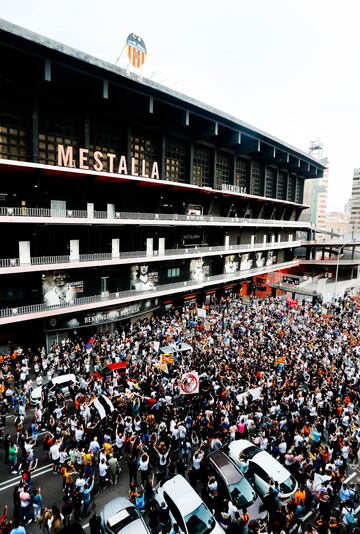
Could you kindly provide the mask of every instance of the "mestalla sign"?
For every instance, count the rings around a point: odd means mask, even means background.
[[[135,158],[128,159],[123,155],[118,155],[114,153],[106,152],[102,152],[97,150],[92,152],[90,149],[82,148],[78,148],[78,160],[74,159],[74,147],[70,145],[66,146],[59,144],[57,146],[57,162],[58,166],[77,168],[84,170],[92,170],[100,172],[104,171],[104,162],[107,161],[107,172],[122,175],[133,176],[137,176],[146,178],[159,179],[159,169],[157,161],[149,162],[144,159],[139,161]],[[148,174],[147,169],[151,169]]]

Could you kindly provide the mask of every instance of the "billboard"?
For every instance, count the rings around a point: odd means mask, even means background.
[[[79,313],[70,317],[68,316],[62,316],[52,317],[45,321],[45,331],[60,330],[74,329],[111,323],[123,320],[152,311],[159,307],[159,299],[149,299],[123,306],[106,310],[101,310],[85,313]]]
[[[202,282],[206,276],[209,276],[210,272],[210,265],[205,258],[195,258],[190,261],[190,280],[191,280],[195,282]]]
[[[49,306],[72,304],[76,298],[80,298],[83,294],[84,290],[84,281],[76,279],[76,272],[60,271],[49,271],[42,274],[42,287],[43,303]]]
[[[228,255],[224,257],[224,274],[228,274],[239,271],[240,261],[240,256],[238,255]]]
[[[149,268],[148,264],[140,264],[134,265],[130,268],[130,289],[137,291],[142,291],[153,290],[158,285],[159,279],[159,274],[157,271],[149,272]]]

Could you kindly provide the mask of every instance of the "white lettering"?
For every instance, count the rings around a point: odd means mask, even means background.
[[[126,159],[125,156],[122,155],[120,158],[119,166],[118,169],[118,173],[121,174],[128,174],[127,167]]]
[[[153,162],[151,174],[151,178],[155,178],[159,179],[159,175],[158,164],[157,162]]]
[[[82,169],[88,170],[89,168],[89,166],[87,164],[88,154],[89,150],[88,149],[80,148],[79,151],[79,168]]]
[[[71,146],[66,147],[66,151],[65,152],[64,145],[60,144],[58,146],[58,165],[61,166],[70,167],[72,166],[73,158],[73,147]]]
[[[114,162],[116,155],[111,153],[107,153],[107,155],[109,162],[109,171],[107,172],[113,173],[114,171]]]
[[[137,163],[135,158],[131,158],[131,175],[134,176],[138,176],[138,172],[136,170],[136,163]]]
[[[147,178],[149,177],[147,173],[146,175],[146,160],[142,160],[142,169],[141,173],[142,177],[146,177]]]
[[[103,171],[103,164],[102,160],[103,156],[102,152],[98,151],[95,151],[94,154],[94,158],[95,162],[96,162],[94,166],[94,170],[99,171]]]

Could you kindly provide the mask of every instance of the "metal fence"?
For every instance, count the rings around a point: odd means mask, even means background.
[[[148,255],[146,251],[136,251],[120,252],[119,257],[113,257],[111,253],[80,254],[78,258],[65,255],[31,257],[31,261],[30,265],[52,265],[76,262],[113,261],[115,265],[119,260],[126,259],[136,261],[140,258],[151,258],[182,257],[188,255],[201,255],[221,253],[239,253],[249,251],[300,247],[303,242],[299,241],[289,241],[253,244],[231,245],[227,247],[223,246],[209,246],[178,249],[166,249],[163,255],[159,255],[157,250],[152,255]],[[0,259],[0,268],[27,266],[30,264],[20,263],[20,258],[4,259]]]
[[[223,274],[205,277],[201,283],[192,281],[186,281],[161,285],[156,287],[150,291],[141,291],[130,290],[112,293],[104,295],[97,295],[75,299],[73,303],[64,303],[52,306],[48,306],[45,304],[38,304],[9,308],[0,309],[0,318],[4,318],[17,316],[30,315],[51,310],[67,308],[73,308],[77,306],[94,304],[95,303],[104,302],[105,307],[109,301],[119,300],[131,297],[135,300],[144,295],[151,297],[164,293],[168,293],[177,289],[181,289],[185,288],[189,290],[199,289],[217,282],[223,282],[237,280],[265,273],[283,268],[288,268],[299,264],[298,259],[293,261],[276,264],[272,266],[246,270],[228,274]]]
[[[138,220],[163,221],[172,223],[177,221],[182,222],[222,223],[247,224],[263,224],[269,226],[304,228],[310,227],[310,223],[297,221],[289,221],[273,219],[262,219],[231,217],[225,217],[206,215],[165,214],[134,212],[115,212],[114,216],[106,211],[94,211],[93,216],[86,210],[61,209],[41,208],[15,207],[0,207],[0,216],[32,217],[51,218],[78,219],[109,219],[113,221],[119,220],[124,221]]]

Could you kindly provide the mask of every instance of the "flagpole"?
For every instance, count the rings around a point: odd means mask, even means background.
[[[121,57],[124,51],[126,44],[124,44],[123,48],[120,54],[115,63],[116,66]]]

